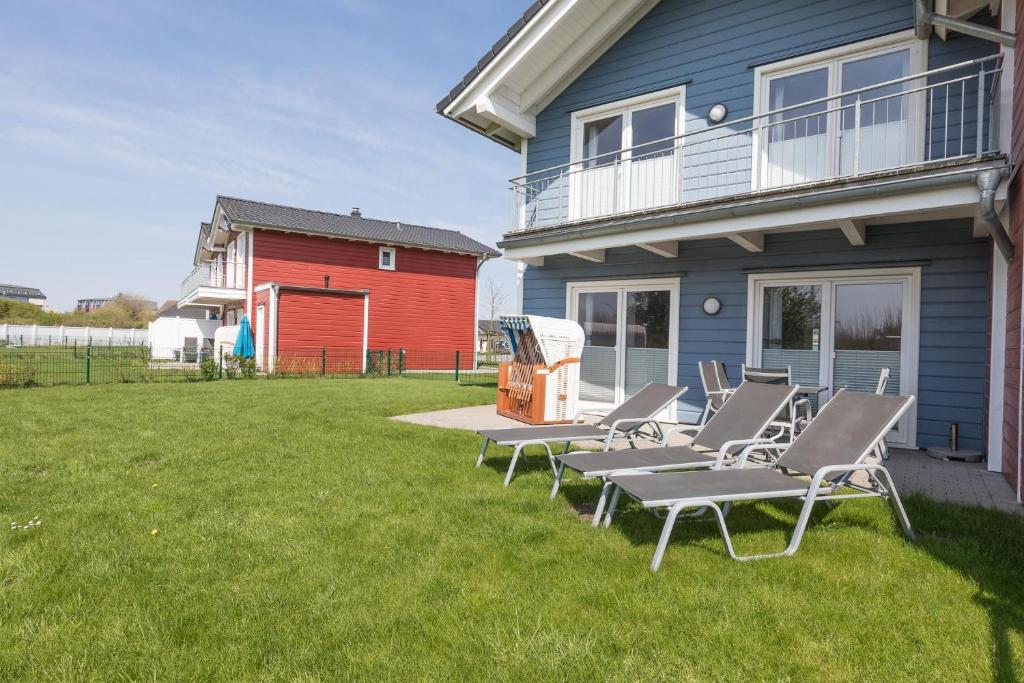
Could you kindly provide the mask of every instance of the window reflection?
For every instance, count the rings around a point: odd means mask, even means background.
[[[578,303],[578,321],[585,333],[585,346],[610,347],[616,346],[617,328],[617,292],[599,292],[597,293],[580,293]]]
[[[851,284],[836,286],[835,349],[842,350],[898,351],[901,347],[903,286],[898,283],[882,284]]]
[[[668,349],[669,345],[670,295],[669,291],[645,291],[641,292],[628,292],[627,297],[627,346],[631,348],[643,348]]]
[[[785,286],[766,288],[763,312],[763,328],[762,349],[818,350],[820,345],[821,307],[821,286]]]

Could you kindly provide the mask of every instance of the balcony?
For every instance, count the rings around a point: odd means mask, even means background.
[[[181,284],[181,295],[179,306],[193,305],[198,306],[217,306],[241,301],[245,299],[246,285],[246,268],[243,262],[208,261],[199,264]]]
[[[800,190],[808,191],[854,181],[863,183],[977,162],[999,155],[997,101],[1002,64],[1001,55],[994,55],[860,88],[699,129],[689,120],[686,133],[536,171],[510,181],[514,202],[513,233],[519,233],[714,204],[741,198],[755,199]]]

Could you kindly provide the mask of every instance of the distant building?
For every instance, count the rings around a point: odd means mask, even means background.
[[[211,319],[211,313],[210,309],[197,307],[179,307],[176,300],[167,300],[157,309],[157,318],[177,318],[203,320]]]
[[[406,349],[405,368],[424,369],[444,357],[446,364],[458,358],[463,368],[472,368],[477,331],[475,317],[478,271],[482,262],[501,254],[457,231],[367,218],[357,209],[343,215],[226,197],[217,197],[211,222],[200,224],[192,273],[182,281],[180,307],[219,308],[218,317],[228,326],[238,324],[244,314],[250,318],[258,368],[271,373],[279,359],[321,358],[321,352],[351,359],[356,368],[364,367],[368,350]]]
[[[0,300],[7,300],[22,303],[28,303],[46,309],[47,305],[47,299],[44,293],[40,290],[36,288],[6,284],[0,284]]]
[[[76,311],[81,312],[88,312],[96,310],[107,305],[112,301],[113,297],[108,297],[106,298],[94,298],[78,299],[76,307]]]
[[[76,307],[76,311],[81,312],[88,312],[97,310],[111,303],[117,297],[108,297],[104,298],[96,298],[78,299]],[[157,310],[158,306],[157,302],[148,300],[144,302],[153,310]]]

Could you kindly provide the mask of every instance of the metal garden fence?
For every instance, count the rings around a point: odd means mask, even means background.
[[[423,351],[403,349],[376,349],[363,354],[362,350],[322,347],[293,349],[277,356],[268,372],[258,369],[254,361],[239,359],[223,353],[202,349],[172,353],[145,345],[119,346],[70,344],[58,346],[0,346],[0,387],[16,387],[128,383],[216,381],[243,378],[329,378],[362,377],[445,380],[466,384],[492,385],[497,383],[498,364],[508,356],[457,351]]]

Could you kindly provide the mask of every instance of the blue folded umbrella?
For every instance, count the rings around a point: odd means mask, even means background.
[[[254,358],[255,352],[252,336],[251,326],[247,315],[243,315],[233,351],[233,355],[245,358]]]

